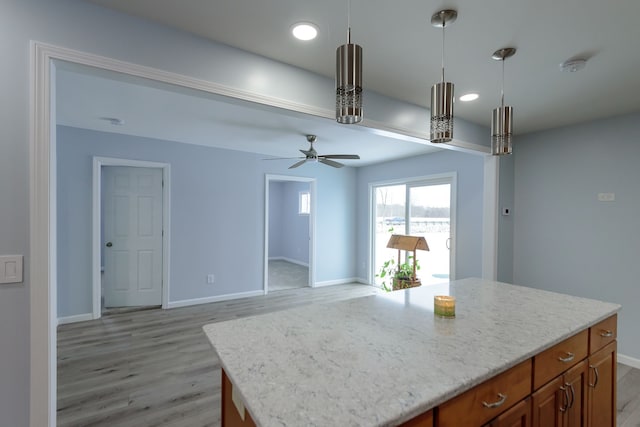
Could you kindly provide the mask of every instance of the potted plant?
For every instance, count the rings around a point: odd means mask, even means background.
[[[412,287],[420,286],[421,284],[420,280],[415,276],[415,272],[420,269],[417,259],[414,260],[414,256],[407,256],[406,261],[396,265],[396,260],[392,258],[386,261],[381,268],[380,272],[375,276],[381,279],[382,289],[389,292],[393,290],[406,289]],[[415,270],[414,269],[414,262],[415,264]]]

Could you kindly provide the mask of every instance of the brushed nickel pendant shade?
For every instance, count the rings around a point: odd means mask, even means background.
[[[348,23],[347,43],[338,47],[336,53],[336,118],[337,122],[345,124],[352,124],[361,122],[363,118],[362,89],[362,47],[356,44],[351,43],[350,12],[350,1],[348,1],[348,9],[347,13]]]
[[[491,146],[493,155],[504,155],[512,153],[513,125],[513,108],[509,106],[504,106],[504,61],[516,53],[516,48],[502,48],[493,53],[492,58],[502,62],[501,104],[501,106],[493,110],[491,126]]]
[[[453,140],[453,117],[454,95],[454,84],[450,82],[445,82],[444,72],[445,68],[444,63],[445,41],[445,27],[453,23],[457,17],[457,11],[453,10],[442,10],[431,16],[431,25],[442,29],[442,81],[432,86],[431,91],[431,107],[430,140],[433,143],[444,143]]]

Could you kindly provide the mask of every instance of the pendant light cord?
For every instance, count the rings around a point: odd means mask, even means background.
[[[445,78],[445,64],[444,66],[445,60],[445,24],[446,26],[444,15],[442,17],[442,70],[442,81],[444,84]]]
[[[351,36],[350,19],[351,5],[351,1],[349,0],[347,0],[347,10],[348,30],[348,36],[347,38],[348,44],[351,44]]]
[[[503,109],[504,107],[504,78],[505,62],[505,58],[503,58],[501,62],[502,62],[502,75],[501,94],[501,102]]]

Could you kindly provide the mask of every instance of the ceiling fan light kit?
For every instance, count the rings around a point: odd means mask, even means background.
[[[338,47],[336,51],[336,121],[343,124],[353,124],[361,122],[363,118],[362,89],[362,47],[356,44],[351,43],[350,12],[350,0],[348,4],[347,18],[348,22],[347,43]]]
[[[501,104],[501,106],[493,110],[491,125],[491,147],[493,155],[504,155],[512,153],[513,123],[513,107],[504,105],[504,61],[516,53],[516,49],[509,47],[500,49],[493,53],[492,58],[502,62]]]
[[[450,82],[445,82],[445,78],[444,74],[445,68],[444,63],[445,41],[445,27],[453,23],[457,17],[457,11],[448,9],[434,13],[431,18],[431,24],[435,27],[442,28],[442,80],[431,87],[431,110],[430,133],[430,141],[433,143],[441,143],[450,142],[453,138],[453,117],[454,95],[454,84]]]

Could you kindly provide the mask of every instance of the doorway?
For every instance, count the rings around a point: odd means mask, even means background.
[[[305,287],[314,287],[314,246],[315,180],[311,178],[271,175],[267,175],[265,191],[265,227],[264,292]]]
[[[402,234],[425,237],[430,251],[417,251],[416,256],[419,267],[417,274],[423,285],[433,284],[454,279],[455,245],[455,187],[456,177],[453,173],[398,182],[376,184],[371,186],[372,212],[372,270],[373,283],[380,287],[381,281],[376,276],[386,261],[397,257],[397,251],[386,247],[389,237],[393,234]],[[405,252],[404,257],[409,256]]]
[[[95,157],[93,167],[93,318],[100,318],[105,310],[109,311],[154,306],[167,307],[168,299],[169,227],[170,187],[169,164],[133,160]]]
[[[124,73],[131,76],[145,77],[158,82],[175,83],[179,86],[256,102],[286,109],[314,113],[321,116],[317,111],[299,103],[285,103],[280,99],[258,96],[237,91],[230,92],[228,87],[200,80],[55,46],[32,42],[31,47],[32,67],[30,117],[31,142],[30,159],[30,202],[29,213],[30,247],[29,280],[31,284],[30,303],[30,370],[32,374],[30,384],[30,418],[33,425],[55,425],[56,413],[56,374],[57,276],[56,272],[57,258],[56,209],[57,205],[56,182],[56,131],[55,90],[55,62],[59,60]],[[488,220],[495,217],[498,208],[497,204],[498,162],[496,157],[486,156],[484,193],[485,199],[483,215],[486,219],[484,246],[492,248],[483,252],[483,276],[491,278],[495,277],[497,222]],[[100,253],[94,246],[92,267],[94,288],[100,284]],[[163,276],[168,280],[168,228],[165,228],[163,247]],[[313,232],[312,234],[310,260],[310,274],[312,287],[315,281]],[[93,241],[100,243],[98,214],[94,208],[94,232]],[[169,167],[163,167],[165,175],[165,206],[169,206],[167,186]],[[169,282],[164,280],[163,293],[163,307],[166,306]],[[100,298],[94,298],[94,316],[99,317]],[[169,223],[169,210],[165,209],[164,222]],[[486,152],[482,146],[477,151],[482,154]],[[326,117],[331,117],[332,112],[326,110]],[[312,188],[312,204],[315,192],[313,183]],[[99,207],[99,196],[93,203]],[[94,184],[100,180],[96,178],[94,167]],[[453,255],[451,269],[456,259]],[[265,248],[265,270],[267,252]],[[315,226],[312,220],[312,233]]]

